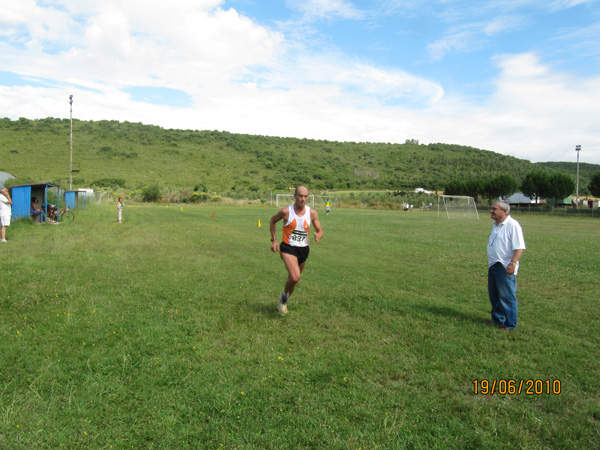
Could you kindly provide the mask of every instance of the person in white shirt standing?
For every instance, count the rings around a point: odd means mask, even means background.
[[[491,217],[494,221],[487,248],[489,266],[488,273],[488,292],[492,308],[491,319],[488,323],[499,326],[504,331],[514,329],[517,325],[518,302],[516,296],[517,287],[516,278],[519,267],[519,261],[526,247],[521,225],[509,215],[510,211],[510,205],[502,200],[493,204],[490,210]]]
[[[0,191],[0,242],[6,242],[6,229],[10,224],[12,212],[12,201],[9,194],[8,189],[3,187]]]

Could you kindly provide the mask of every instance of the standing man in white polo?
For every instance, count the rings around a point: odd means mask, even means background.
[[[519,223],[509,215],[511,206],[505,201],[496,201],[489,211],[494,222],[488,243],[487,251],[489,264],[488,275],[488,291],[492,308],[491,320],[487,323],[497,325],[504,331],[514,329],[517,325],[518,302],[516,296],[517,287],[516,278],[519,267],[519,261],[525,249],[525,243],[522,229]]]

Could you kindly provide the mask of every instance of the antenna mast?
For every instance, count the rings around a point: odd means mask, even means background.
[[[73,99],[73,95],[69,95],[70,111],[70,155],[69,176],[69,189],[72,190],[72,175],[73,171],[72,162],[72,149],[73,145],[72,132],[72,111]]]

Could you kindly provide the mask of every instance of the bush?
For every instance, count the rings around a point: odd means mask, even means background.
[[[194,192],[190,197],[190,203],[207,202],[210,198],[210,194],[209,194],[205,192]]]
[[[589,190],[592,195],[598,197],[600,197],[600,172],[596,172],[591,178],[589,186]]]
[[[160,190],[157,184],[153,184],[144,188],[142,191],[142,198],[144,202],[155,202],[159,200],[160,196]]]

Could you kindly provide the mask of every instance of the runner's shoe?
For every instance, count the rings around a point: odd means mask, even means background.
[[[285,315],[288,313],[287,302],[288,297],[286,296],[284,292],[281,292],[280,297],[279,295],[278,308],[279,312],[283,315]]]

